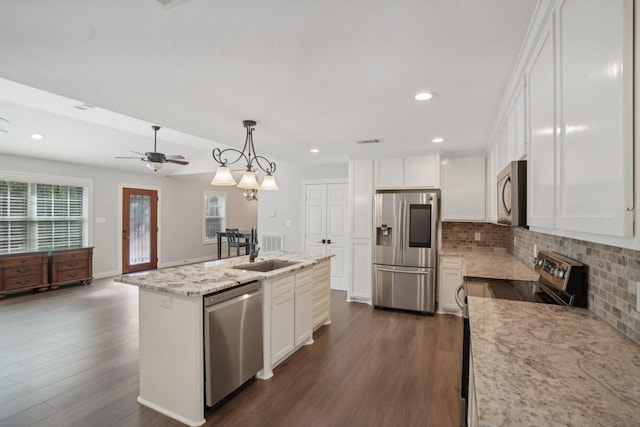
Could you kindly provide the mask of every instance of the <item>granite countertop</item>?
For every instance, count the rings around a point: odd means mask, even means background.
[[[471,336],[476,395],[480,425],[485,426],[625,426],[638,425],[640,417],[640,347],[587,310],[553,305],[477,297],[469,297]]]
[[[500,279],[528,281],[537,281],[540,275],[532,268],[519,261],[507,252],[506,249],[491,249],[493,248],[482,249],[441,248],[440,255],[448,256],[462,256],[464,259],[464,277],[476,277]]]
[[[321,256],[311,256],[280,251],[266,253],[256,258],[255,263],[272,259],[295,261],[297,264],[268,272],[259,272],[232,268],[238,265],[249,264],[249,256],[243,256],[226,259],[179,266],[124,275],[114,279],[115,281],[136,286],[187,296],[199,296],[258,280],[275,278],[315,264],[324,259],[329,258],[333,255]]]

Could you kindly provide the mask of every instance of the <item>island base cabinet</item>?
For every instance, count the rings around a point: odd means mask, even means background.
[[[295,344],[294,329],[294,275],[273,281],[273,293],[271,307],[271,366],[273,367],[290,354],[294,349]]]
[[[330,260],[324,259],[314,266],[313,304],[313,329],[314,331],[324,325],[327,325],[331,323],[330,316],[330,280],[331,276],[330,267]]]
[[[313,340],[312,336],[313,332],[313,280],[313,269],[296,274],[295,295],[295,347],[312,344]]]

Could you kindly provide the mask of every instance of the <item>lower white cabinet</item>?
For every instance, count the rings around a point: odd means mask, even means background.
[[[291,274],[267,281],[265,285],[271,287],[270,316],[270,366],[274,367],[291,354],[300,346],[313,343],[312,335],[313,331],[314,281],[314,267],[310,266]]]
[[[294,323],[295,339],[294,346],[298,347],[305,344],[309,344],[313,343],[312,335],[313,331],[313,321],[312,317],[313,311],[313,287],[314,283],[313,268],[309,268],[301,272],[296,274],[295,283],[295,318]]]
[[[316,264],[313,269],[314,276],[313,293],[313,329],[314,331],[323,325],[330,324],[330,286],[331,276],[330,261],[329,259],[325,259]]]
[[[455,296],[456,289],[462,284],[463,278],[463,258],[460,256],[455,256],[441,255],[439,264],[438,313],[445,313],[454,314],[460,316],[462,312],[456,301]]]
[[[295,274],[291,274],[274,280],[269,284],[272,286],[271,313],[271,365],[274,366],[286,357],[294,350],[295,342],[294,316],[295,296]]]

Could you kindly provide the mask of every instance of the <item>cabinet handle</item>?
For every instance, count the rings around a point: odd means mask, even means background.
[[[16,282],[20,285],[24,285],[27,284],[31,282],[31,279],[27,279],[23,281],[18,281]]]

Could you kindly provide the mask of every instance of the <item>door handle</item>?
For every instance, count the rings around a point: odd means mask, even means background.
[[[332,243],[330,239],[328,239],[326,243],[329,244],[331,244]]]
[[[325,244],[326,243],[326,239],[322,239],[322,240],[317,243],[320,243]]]

